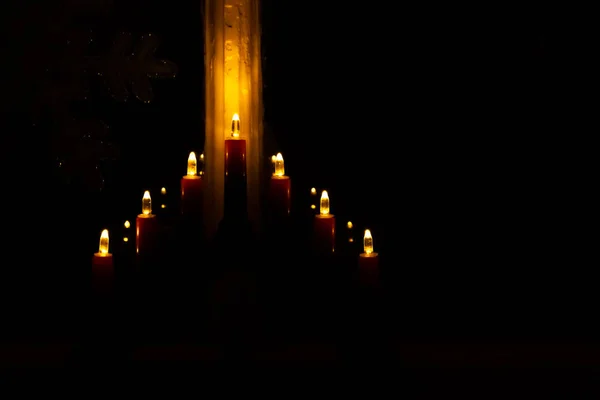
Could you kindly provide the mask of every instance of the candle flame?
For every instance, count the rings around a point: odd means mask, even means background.
[[[127,229],[130,228],[130,223],[127,219],[124,223],[124,227]]]
[[[107,229],[105,229],[101,232],[99,246],[99,251],[100,255],[106,255],[108,254],[109,246],[109,233]]]
[[[329,214],[330,210],[330,202],[327,191],[323,190],[320,201],[320,213],[321,215],[325,215]]]
[[[231,124],[232,137],[237,138],[239,138],[240,134],[240,121],[239,114],[235,113],[232,118],[232,126]]]
[[[317,191],[316,193],[316,188],[312,187],[310,191],[311,195],[316,195]]]
[[[188,158],[187,167],[187,175],[190,176],[195,176],[197,172],[197,161],[196,157],[195,152],[191,151],[190,154]]]
[[[365,231],[363,244],[364,248],[364,252],[367,254],[372,254],[373,252],[373,239],[371,233],[369,229],[366,229]]]
[[[149,191],[145,191],[143,196],[142,203],[142,213],[145,215],[150,215],[152,212],[151,198],[150,193]]]
[[[161,188],[161,193],[162,195],[166,195],[166,188],[164,187]]]
[[[274,175],[277,176],[284,176],[285,172],[284,167],[284,161],[281,153],[277,153],[275,160],[275,170]]]

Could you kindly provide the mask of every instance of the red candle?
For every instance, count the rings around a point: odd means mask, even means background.
[[[275,171],[270,181],[269,194],[269,211],[272,217],[279,218],[286,217],[290,214],[291,203],[290,192],[291,182],[289,177],[285,176],[284,161],[281,153],[278,153],[275,159],[274,165],[275,167]]]
[[[335,216],[330,213],[330,205],[327,191],[323,190],[320,202],[320,214],[315,215],[314,224],[314,239],[317,252],[324,254],[335,252]]]
[[[232,121],[232,129],[231,138],[225,140],[225,176],[227,177],[231,176],[242,177],[246,177],[246,140],[240,138],[240,122],[238,114],[234,114]]]
[[[94,292],[98,294],[107,294],[112,291],[114,283],[114,270],[113,257],[111,253],[109,253],[109,234],[107,229],[104,229],[101,233],[99,247],[99,251],[93,255],[92,266],[92,284]]]
[[[369,229],[365,230],[363,245],[365,251],[359,255],[359,279],[361,283],[370,286],[376,286],[379,282],[379,260],[378,253],[373,252],[373,241],[371,233]]]
[[[151,254],[153,248],[155,244],[158,229],[157,224],[156,215],[152,214],[152,208],[151,199],[149,191],[145,191],[142,201],[142,214],[139,214],[136,219],[136,254],[145,256]]]
[[[191,152],[188,159],[187,170],[187,175],[183,176],[181,180],[181,212],[183,215],[194,216],[200,216],[202,213],[202,205],[203,191],[202,176],[198,175],[197,166],[197,162],[195,153]],[[202,154],[199,159],[203,160],[204,155]]]

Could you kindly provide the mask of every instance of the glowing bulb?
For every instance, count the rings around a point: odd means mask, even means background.
[[[104,229],[101,233],[99,245],[99,253],[102,255],[106,255],[108,254],[109,246],[109,234],[107,229]]]
[[[161,193],[162,195],[166,195],[166,188],[164,187],[161,188]]]
[[[347,227],[348,229],[352,229],[353,227],[353,225],[351,221],[348,221],[347,223]]]
[[[323,190],[320,201],[320,213],[321,215],[325,215],[329,214],[330,210],[330,203],[327,191]]]
[[[149,191],[145,191],[143,196],[142,203],[142,213],[145,215],[150,215],[152,211],[151,197]]]
[[[126,242],[130,241],[129,240],[128,237],[123,237],[123,241]]]
[[[161,208],[164,209],[166,208],[166,205],[165,204],[161,204]]]
[[[284,168],[284,161],[281,153],[277,153],[275,161],[275,170],[274,175],[277,176],[284,176],[285,173]]]
[[[127,219],[124,224],[124,226],[126,229],[130,228],[130,223]]]
[[[272,155],[271,158],[272,165],[273,164],[275,164],[276,160],[276,155]]]
[[[373,239],[371,233],[369,229],[366,229],[365,231],[363,244],[364,246],[364,252],[367,254],[372,254],[373,252]]]
[[[192,176],[196,175],[197,171],[197,161],[196,156],[194,152],[191,152],[188,158],[187,169],[187,174],[188,176]]]
[[[317,191],[316,193],[316,188],[312,187],[310,191],[311,195],[316,195]]]
[[[203,168],[204,170],[204,156],[203,152],[200,156],[200,162],[202,163],[202,167],[201,167],[199,172],[198,173],[199,175],[203,175],[204,173]]]
[[[232,137],[237,138],[239,138],[240,134],[240,121],[239,114],[235,113],[232,118],[232,126],[231,124]]]
[[[316,205],[314,204],[312,204],[311,207],[311,209],[316,209]]]

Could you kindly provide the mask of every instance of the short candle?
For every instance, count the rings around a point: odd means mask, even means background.
[[[191,151],[189,155],[187,163],[187,174],[181,178],[181,213],[185,216],[199,216],[202,214],[203,194],[203,182],[202,178],[198,173],[198,165],[195,152]],[[203,161],[203,154],[201,158]]]
[[[157,232],[157,224],[155,216],[152,212],[152,203],[150,193],[149,191],[145,191],[142,200],[142,213],[137,216],[136,221],[136,253],[139,255],[149,255],[155,243]]]
[[[364,252],[359,255],[359,278],[362,283],[369,285],[377,285],[379,278],[379,260],[378,253],[374,253],[373,238],[370,230],[366,229],[364,234],[363,243]]]
[[[101,232],[98,252],[93,255],[92,268],[92,282],[93,288],[96,293],[108,293],[112,288],[114,280],[114,270],[113,257],[109,250],[109,233],[107,229],[105,229]]]
[[[269,193],[269,211],[271,216],[275,219],[279,219],[287,217],[290,214],[291,202],[290,192],[291,188],[291,181],[289,177],[285,175],[284,160],[282,154],[278,153],[273,160],[274,171],[270,180]]]
[[[327,191],[323,190],[320,201],[320,214],[315,215],[314,224],[314,237],[316,248],[319,253],[331,253],[335,251],[335,216],[330,213],[330,200]]]

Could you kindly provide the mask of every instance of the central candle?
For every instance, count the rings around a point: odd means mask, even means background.
[[[181,211],[182,215],[187,216],[199,217],[202,213],[203,203],[202,204],[203,194],[202,175],[198,175],[197,161],[195,153],[191,152],[188,158],[187,169],[187,175],[183,176],[181,180]],[[203,154],[199,157],[203,160]]]
[[[99,247],[99,251],[93,255],[92,266],[92,284],[94,293],[103,295],[108,294],[112,291],[114,283],[114,270],[113,257],[109,250],[109,233],[107,229],[104,229],[101,233]]]
[[[153,250],[156,244],[157,233],[158,229],[156,215],[152,214],[152,205],[150,193],[149,191],[145,191],[142,201],[142,213],[137,216],[136,221],[136,252],[139,258],[145,259],[153,254]]]
[[[315,215],[314,224],[314,242],[317,253],[322,254],[328,254],[335,251],[335,216],[330,213],[330,203],[327,191],[323,190],[320,201],[320,214]]]
[[[232,119],[231,132],[231,137],[225,140],[225,161],[224,170],[225,175],[224,184],[224,213],[225,217],[239,218],[247,215],[247,193],[246,170],[246,140],[240,137],[240,119],[238,114],[234,114]]]
[[[291,182],[289,177],[285,176],[284,161],[281,153],[278,153],[274,160],[274,172],[272,178],[271,176],[269,191],[269,212],[272,218],[276,220],[280,220],[288,216],[290,212],[291,204],[290,192]]]
[[[240,137],[240,120],[238,114],[234,114],[232,119],[231,138],[225,140],[225,176],[228,177],[239,176],[246,177],[246,140],[241,138]]]

